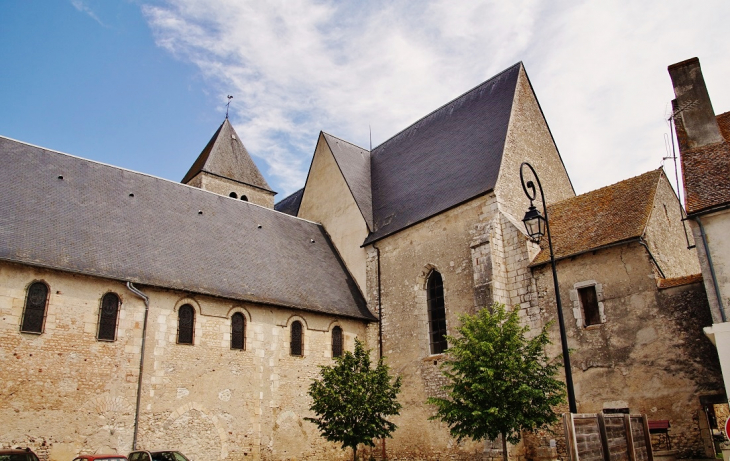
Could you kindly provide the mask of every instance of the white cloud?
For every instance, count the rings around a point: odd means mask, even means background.
[[[86,14],[93,19],[99,24],[104,27],[110,27],[104,23],[92,9],[86,4],[85,4],[83,0],[71,0],[71,4],[80,12],[82,12]]]
[[[517,61],[523,60],[578,193],[584,192],[658,167],[665,154],[666,108],[673,95],[666,65],[699,55],[717,112],[730,109],[730,88],[721,85],[730,73],[730,63],[726,58],[730,34],[724,22],[730,13],[730,3],[723,1],[698,1],[691,5],[677,0],[639,2],[546,0],[459,2],[453,0],[344,2],[305,0],[273,2],[245,2],[237,0],[173,0],[143,9],[160,45],[179,58],[195,63],[221,95],[234,94],[231,117],[250,152],[266,161],[269,170],[264,172],[283,196],[302,186],[319,129],[366,147],[369,142],[368,125],[372,126],[374,146],[424,115]]]

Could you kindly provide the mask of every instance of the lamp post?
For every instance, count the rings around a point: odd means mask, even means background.
[[[523,219],[528,235],[537,242],[546,234],[547,234],[557,307],[559,326],[564,364],[569,407],[571,413],[577,413],[568,346],[564,322],[555,261],[552,244],[547,211],[543,190],[539,179],[533,167],[528,162],[523,162],[520,167],[520,178],[524,192],[530,201],[530,206]],[[536,199],[536,188],[532,181],[525,182],[523,174],[524,167],[529,168],[538,184],[543,208],[544,217],[533,204]]]

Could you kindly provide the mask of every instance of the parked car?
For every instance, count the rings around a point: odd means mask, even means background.
[[[39,460],[35,453],[28,448],[23,449],[19,448],[13,449],[0,449],[0,461],[39,461]]]
[[[128,461],[188,461],[190,460],[178,451],[137,451],[129,453],[128,457]]]
[[[84,454],[85,455],[80,455],[76,457],[73,461],[127,461],[127,457],[123,455],[117,454],[96,454],[92,455]]]

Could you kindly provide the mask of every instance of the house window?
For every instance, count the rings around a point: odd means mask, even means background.
[[[600,324],[601,322],[595,286],[588,286],[590,287],[579,288],[578,292],[583,312],[584,322],[585,326]]]
[[[573,313],[576,320],[576,325],[581,328],[596,325],[600,325],[606,322],[606,317],[604,312],[603,293],[603,285],[593,280],[589,280],[574,284],[574,289],[571,291],[570,296],[573,303]]]
[[[21,326],[21,332],[34,333],[43,333],[47,307],[49,290],[47,285],[42,282],[34,282],[28,288]]]
[[[99,315],[97,339],[99,340],[114,341],[116,338],[116,334],[118,315],[120,303],[119,297],[114,293],[107,293],[102,297]]]
[[[343,335],[342,328],[338,326],[335,326],[332,331],[332,357],[338,357],[342,356],[343,350]]]
[[[429,277],[427,285],[428,316],[429,330],[430,348],[431,354],[438,354],[442,353],[447,349],[446,332],[446,322],[444,298],[442,277],[438,271],[432,271]]]
[[[295,356],[303,356],[303,337],[302,324],[298,321],[294,321],[291,326],[290,349],[290,355]]]
[[[195,316],[195,312],[193,307],[189,304],[185,304],[179,308],[178,315],[178,327],[177,344],[193,344]]]
[[[231,349],[245,350],[245,316],[239,312],[234,314],[231,319],[231,326],[232,330],[231,337]]]

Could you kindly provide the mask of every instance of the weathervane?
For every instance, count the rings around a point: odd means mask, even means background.
[[[228,119],[229,106],[230,106],[231,99],[233,99],[233,96],[231,95],[229,95],[227,96],[228,102],[226,106],[226,119]]]

